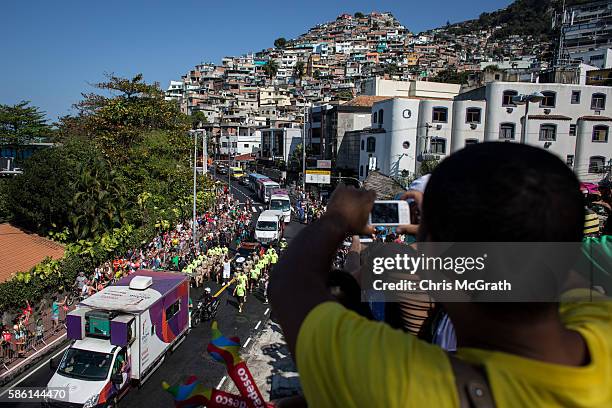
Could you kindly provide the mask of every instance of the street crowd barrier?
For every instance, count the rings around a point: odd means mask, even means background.
[[[20,329],[16,333],[12,326],[6,327],[10,333],[10,340],[7,341],[3,335],[0,339],[0,377],[10,372],[13,365],[19,360],[27,360],[34,353],[48,345],[49,342],[61,335],[65,332],[65,322],[66,316],[69,310],[62,307],[60,311],[59,319],[57,325],[54,327],[50,309],[40,314],[32,314],[29,318],[27,324],[19,324]]]

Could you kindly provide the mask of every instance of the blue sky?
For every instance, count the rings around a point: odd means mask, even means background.
[[[79,100],[81,92],[92,92],[90,84],[101,80],[106,71],[126,76],[142,72],[147,81],[159,81],[164,89],[171,79],[175,79],[201,61],[219,62],[224,55],[236,55],[272,46],[277,37],[295,38],[316,24],[331,20],[344,12],[390,11],[414,33],[442,25],[448,21],[455,22],[477,17],[482,11],[492,11],[510,4],[511,0],[364,1],[360,0],[346,1],[315,0],[303,1],[272,0],[240,1],[107,0],[101,1],[66,0],[7,0],[1,2],[0,45],[0,103],[9,105],[26,99],[41,107],[53,121],[60,115],[72,113],[71,105]]]

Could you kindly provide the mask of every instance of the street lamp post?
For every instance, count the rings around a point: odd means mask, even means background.
[[[527,96],[523,94],[517,95],[512,97],[512,102],[517,105],[525,104],[525,111],[523,117],[523,123],[521,129],[521,137],[520,142],[525,144],[527,132],[528,116],[529,103],[532,102],[536,103],[540,102],[544,99],[544,95],[539,92],[535,92]]]
[[[306,98],[304,92],[299,92],[298,94],[303,97],[303,118],[302,141],[302,190],[305,194],[305,189],[306,182],[305,184],[306,158],[306,118],[307,114],[306,103]]]
[[[191,131],[194,137],[194,150],[193,173],[193,212],[192,229],[193,241],[194,247],[196,244],[196,190],[197,168],[197,132]]]

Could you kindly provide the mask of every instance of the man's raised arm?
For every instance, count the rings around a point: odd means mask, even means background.
[[[333,299],[326,287],[326,283],[334,255],[342,240],[349,234],[372,233],[371,227],[367,227],[368,216],[372,208],[375,197],[374,192],[339,186],[332,196],[326,212],[319,220],[302,230],[291,242],[271,274],[268,291],[273,310],[277,317],[282,328],[291,353],[295,356],[298,333],[303,322],[310,311],[319,304]]]

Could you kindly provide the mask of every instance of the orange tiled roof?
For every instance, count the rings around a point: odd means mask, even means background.
[[[342,105],[345,106],[352,106],[371,107],[374,103],[388,99],[392,98],[388,96],[376,96],[360,95]]]
[[[65,251],[63,246],[50,240],[34,234],[28,233],[7,223],[0,224],[0,282],[7,281],[14,274],[18,272],[24,272],[29,270],[48,256],[57,259],[63,257]]]

